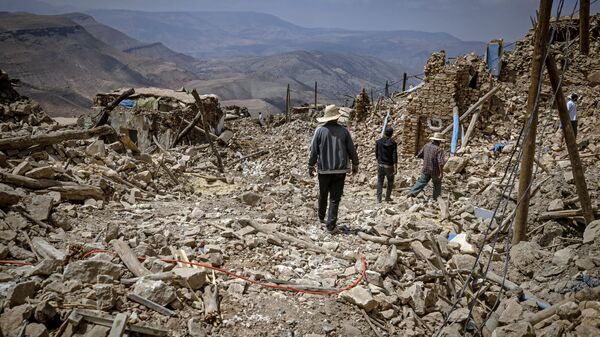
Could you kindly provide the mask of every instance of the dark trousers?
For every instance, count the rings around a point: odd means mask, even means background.
[[[390,167],[378,166],[377,189],[377,201],[381,203],[383,184],[386,177],[387,179],[386,200],[390,200],[393,187],[394,179],[394,168]]]
[[[571,124],[574,132],[574,136],[577,137],[577,131],[578,125],[577,120],[573,120],[575,121],[571,121]],[[564,128],[561,124],[560,128],[562,129]]]
[[[327,200],[329,197],[329,210],[327,220],[327,227],[333,227],[336,225],[337,221],[339,205],[342,198],[345,179],[346,174],[318,174],[319,186],[319,196],[318,215],[320,219],[325,219],[325,216],[327,208]]]
[[[415,184],[409,192],[409,196],[414,197],[416,196],[426,187],[431,179],[433,183],[433,199],[436,200],[441,195],[442,185],[442,180],[437,176],[433,176],[425,174],[421,174],[421,175]]]

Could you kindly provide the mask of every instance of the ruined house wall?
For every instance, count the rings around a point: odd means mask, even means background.
[[[404,109],[401,123],[402,131],[400,152],[402,156],[414,156],[419,149],[426,143],[431,135],[452,124],[454,106],[458,107],[459,114],[463,113],[491,88],[492,79],[485,69],[485,64],[474,55],[457,59],[454,64],[446,64],[441,57],[446,55],[442,53],[434,53],[425,68],[426,77],[424,85],[418,90],[412,94],[412,98]],[[470,88],[469,83],[476,72],[478,74],[476,88]]]

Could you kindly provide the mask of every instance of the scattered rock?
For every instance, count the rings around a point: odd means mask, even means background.
[[[176,295],[173,288],[162,281],[156,280],[158,281],[144,279],[142,278],[135,283],[133,290],[134,293],[140,296],[148,299],[164,306],[172,302],[176,299]]]
[[[353,304],[354,304],[368,312],[376,308],[377,304],[370,291],[362,286],[357,286],[349,290],[342,292],[340,295],[341,298]]]
[[[107,275],[116,280],[119,280],[124,271],[120,266],[107,261],[97,260],[83,260],[74,262],[67,265],[62,276],[67,280],[72,280],[70,279],[78,280],[85,283],[95,283],[98,275]]]

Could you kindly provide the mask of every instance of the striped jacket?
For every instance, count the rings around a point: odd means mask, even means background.
[[[348,173],[349,157],[356,167],[359,163],[358,156],[349,131],[344,127],[334,122],[330,122],[318,127],[315,131],[310,148],[310,155],[308,165],[312,167],[317,164],[318,174],[333,174]]]

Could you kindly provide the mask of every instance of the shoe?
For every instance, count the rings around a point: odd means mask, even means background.
[[[323,224],[327,223],[326,222],[324,218],[319,218],[319,222]]]
[[[339,227],[338,225],[338,230],[343,232],[345,234],[349,234],[350,232],[350,228],[346,225],[340,225]]]
[[[389,203],[393,203],[393,199],[389,198],[386,198],[385,201]]]
[[[335,231],[336,227],[336,225],[334,224],[327,224],[327,226],[326,227],[329,232],[331,232]]]

